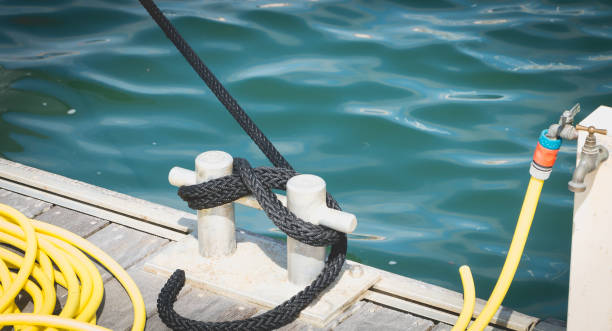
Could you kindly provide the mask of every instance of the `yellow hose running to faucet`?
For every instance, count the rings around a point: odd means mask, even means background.
[[[519,264],[535,213],[544,181],[533,177],[531,177],[525,196],[512,241],[503,267],[497,282],[491,295],[485,306],[475,321],[468,329],[468,331],[481,331],[486,327],[500,306],[509,288]]]
[[[476,319],[468,329],[468,331],[482,331],[489,323],[499,308],[507,293],[519,264],[535,213],[543,185],[544,180],[548,179],[561,146],[562,140],[558,137],[548,137],[548,130],[543,130],[540,134],[530,167],[530,171],[531,177],[528,185],[511,244],[506,257],[506,260],[496,284],[485,306]],[[465,322],[460,317],[452,331],[464,330],[458,322]],[[466,300],[464,300],[464,305],[461,315],[467,309],[466,305],[471,304]]]
[[[104,285],[100,274],[87,255],[91,256],[109,270],[122,284],[132,301],[134,309],[134,322],[132,330],[139,331],[144,329],[146,317],[144,302],[139,289],[125,270],[107,254],[86,240],[66,230],[47,223],[30,219],[11,207],[0,204],[0,242],[22,251],[23,256],[0,246],[0,327],[14,325],[17,330],[40,330],[36,327],[57,328],[75,330],[109,330],[95,325],[96,313],[102,301]],[[15,303],[15,299],[20,290],[24,290],[32,297],[33,313],[22,313]],[[67,289],[67,300],[58,316],[52,314],[56,305],[55,283]],[[13,273],[9,268],[19,270]]]

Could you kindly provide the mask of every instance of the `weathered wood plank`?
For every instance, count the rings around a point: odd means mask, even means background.
[[[446,323],[441,322],[437,324],[431,331],[449,331],[452,329],[453,325],[446,324]],[[482,331],[504,331],[508,329],[502,328],[504,329],[490,326],[488,326]]]
[[[165,331],[170,330],[162,321],[158,314],[156,314],[146,319],[147,320],[145,330],[146,331]]]
[[[438,323],[438,324],[434,326],[434,328],[430,331],[450,331],[452,330],[452,326],[444,323]]]
[[[35,218],[38,220],[43,221],[65,229],[85,238],[87,237],[99,229],[109,224],[108,221],[59,206],[53,206],[53,207]]]
[[[378,291],[388,293],[396,297],[405,298],[411,301],[416,302],[443,310],[458,314],[461,310],[463,305],[463,299],[461,293],[453,291],[431,284],[426,283],[413,279],[394,274],[385,271],[381,271],[381,279],[372,288]],[[491,322],[497,325],[514,330],[528,330],[539,320],[537,318],[523,314],[503,306],[501,306],[494,316]],[[477,298],[473,316],[478,316],[484,307],[486,301]],[[363,266],[366,268],[372,268],[368,266]],[[423,315],[429,318],[431,316]]]
[[[329,327],[323,328],[319,328],[312,325],[299,319],[285,326],[278,329],[278,331],[326,331],[331,329]]]
[[[96,217],[120,224],[169,239],[176,240],[183,238],[186,234],[160,226],[156,224],[143,221],[143,220],[124,215],[117,212],[106,209],[90,204],[75,200],[52,193],[41,190],[0,178],[0,187],[10,191],[44,201]]]
[[[368,302],[358,311],[337,326],[334,330],[393,330],[428,331],[435,325],[432,321],[417,317],[407,313],[404,313],[390,309]]]
[[[365,293],[364,298],[365,299],[385,306],[392,307],[401,311],[410,313],[419,316],[423,316],[429,319],[450,324],[454,324],[458,318],[458,314],[454,314],[425,305],[382,293],[370,290]],[[484,331],[491,331],[502,330],[491,325],[485,327]]]
[[[99,187],[21,164],[0,158],[0,177],[62,196],[111,210],[139,219],[154,223],[186,233],[190,231],[194,224],[195,216],[185,212]]]
[[[133,308],[129,297],[117,279],[113,278],[105,283],[105,296],[102,304],[103,308],[99,314],[98,324],[114,330],[124,330],[130,328],[133,322]],[[137,265],[127,270],[130,275],[140,289],[145,305],[147,317],[152,316],[157,314],[156,304],[157,296],[166,281],[165,277],[161,277],[143,270],[141,265]],[[181,296],[189,291],[181,291]]]
[[[567,327],[566,322],[560,320],[554,319],[547,319],[543,321],[541,321],[533,327],[533,331],[565,331]]]
[[[10,191],[0,188],[0,203],[8,205],[18,210],[23,213],[26,217],[32,218],[51,208],[52,204]]]
[[[253,316],[259,309],[259,307],[217,295],[207,291],[191,287],[187,284],[181,293],[187,290],[188,292],[182,296],[175,304],[175,308],[178,313],[185,317],[198,320],[216,322],[244,319]],[[170,330],[163,323],[157,314],[147,320],[146,330]]]
[[[169,240],[113,223],[90,236],[88,239],[91,243],[103,250],[122,266],[127,269],[134,265],[156,251],[169,242]],[[101,271],[102,279],[106,280],[111,277],[107,270],[99,266],[98,267]]]
[[[321,328],[313,325],[301,319],[298,319],[291,323],[285,326],[278,329],[280,331],[321,331],[334,330],[335,327],[351,316],[355,313],[359,311],[366,303],[365,301],[356,301],[353,305],[349,307],[337,317]]]
[[[397,297],[374,291],[367,291],[364,296],[364,299],[386,306],[390,307],[416,315],[423,316],[436,321],[441,321],[447,323],[453,323],[457,320],[458,316],[450,313],[411,301]]]
[[[92,235],[89,239],[95,244],[107,252],[126,268],[136,265],[169,241],[162,238],[136,230],[115,224],[110,224]],[[375,289],[384,295],[391,293],[398,301],[409,301],[416,305],[437,307],[443,311],[457,312],[461,309],[462,298],[460,293],[383,271],[382,280],[375,285]],[[53,203],[30,197],[8,188],[10,190],[0,190],[0,202],[9,204],[22,210],[28,217],[49,215]],[[243,315],[247,307],[241,306],[235,301],[224,308],[220,302],[225,302],[229,299],[217,296],[217,300],[209,298],[210,292],[198,297],[209,304],[200,307],[200,310],[210,310],[209,314],[213,317],[209,320],[227,320],[246,317],[236,317]],[[147,326],[148,330],[166,329],[156,313],[154,303],[161,284],[146,280],[147,277],[161,278],[143,271],[144,275],[142,288],[153,287],[152,291],[142,290],[147,305],[147,312],[151,315]],[[74,204],[86,205],[90,208],[127,218],[132,222],[142,223],[150,227],[171,231],[155,224],[149,223],[101,208],[93,203],[88,204],[48,191],[46,187],[41,187],[42,190],[20,184],[0,178],[0,185],[5,182],[10,182],[13,186],[26,188],[34,194],[43,194],[59,201],[69,200]],[[501,325],[516,329],[526,329],[539,319],[504,308],[495,317]],[[118,322],[131,324],[131,312],[125,313],[115,309],[122,306],[131,310],[128,300],[125,305],[109,300],[105,309],[110,309],[106,316],[113,316]],[[355,322],[356,316],[365,314],[360,311],[337,325],[328,324],[326,328],[346,329],[368,329],[364,323]],[[370,317],[369,322],[374,323],[376,328],[386,328],[384,319],[391,321],[399,317],[383,318],[383,314],[404,314],[401,309],[398,311],[382,307],[388,311]],[[182,313],[198,319],[206,319],[198,309],[199,304],[193,299],[191,304],[185,302]],[[287,326],[282,330],[318,330],[306,323],[297,321]],[[108,282],[107,296],[111,297],[116,292],[123,292],[116,280]],[[193,289],[186,285],[180,296],[190,294]],[[438,323],[438,331],[447,330],[450,326]],[[549,330],[549,323],[539,323],[538,328]],[[482,308],[483,301],[478,299],[476,313]],[[103,279],[111,278],[107,271],[102,271]],[[116,199],[123,195],[109,191]],[[182,221],[190,224],[193,215]],[[73,215],[66,218],[80,217],[76,211]],[[70,227],[72,221],[59,226]],[[2,177],[2,163],[0,159],[0,177]],[[357,323],[358,327],[352,328],[350,323]],[[127,205],[133,202],[128,196]],[[125,320],[116,318],[118,316],[125,316]],[[403,318],[411,317],[417,318],[407,314]],[[556,326],[563,331],[563,326]],[[51,210],[62,210],[58,207]],[[127,301],[127,295],[122,293]],[[183,306],[177,303],[177,308]],[[180,233],[172,231],[175,235]],[[253,314],[250,310],[248,316]],[[100,219],[105,224],[106,220]],[[85,235],[89,232],[84,230]]]

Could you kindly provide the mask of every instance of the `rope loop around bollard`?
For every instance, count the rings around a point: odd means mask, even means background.
[[[313,246],[329,246],[342,239],[341,233],[321,225],[316,225],[301,219],[287,209],[277,198],[271,189],[286,190],[286,184],[289,179],[300,174],[292,170],[280,168],[262,167],[253,169],[246,159],[236,158],[234,162],[233,175],[215,179],[199,184],[180,187],[178,193],[181,198],[188,203],[189,207],[196,210],[216,207],[236,200],[252,193],[256,198],[267,215],[279,229],[289,236],[303,243]],[[340,210],[338,205],[328,199],[328,207]]]
[[[164,286],[158,297],[157,305],[159,316],[168,327],[174,330],[268,330],[278,328],[290,323],[298,317],[301,310],[308,306],[319,294],[335,281],[341,270],[346,258],[347,246],[346,234],[321,226],[317,226],[301,220],[282,206],[270,189],[286,189],[286,181],[291,177],[284,179],[294,169],[257,126],[178,32],[152,0],[138,0],[195,71],[241,127],[276,168],[267,168],[275,170],[267,171],[263,168],[252,169],[246,160],[235,161],[239,182],[235,174],[225,177],[228,182],[224,182],[231,192],[229,196],[225,195],[223,185],[218,186],[216,191],[201,190],[198,194],[195,187],[181,189],[187,198],[188,192],[194,193],[193,199],[188,198],[191,207],[196,207],[205,200],[206,192],[226,198],[211,199],[220,205],[236,200],[232,196],[242,196],[253,193],[268,215],[279,228],[293,238],[297,240],[313,246],[332,245],[323,270],[309,286],[279,306],[263,314],[245,320],[216,323],[192,320],[179,315],[173,308],[177,296],[184,284],[185,276],[182,270],[176,270]],[[328,192],[326,198],[328,207],[341,210],[338,204]],[[228,185],[229,181],[234,181],[237,185]]]
[[[173,305],[185,281],[185,274],[183,270],[176,270],[164,286],[159,295],[157,304],[160,317],[167,326],[174,330],[269,330],[281,327],[296,319],[301,311],[317,298],[339,275],[345,260],[347,243],[345,234],[329,228],[301,220],[286,208],[276,197],[272,189],[286,189],[287,180],[299,173],[289,169],[264,167],[253,169],[247,160],[235,157],[233,174],[199,184],[180,187],[178,193],[183,200],[187,201],[190,207],[196,209],[212,208],[235,200],[249,194],[253,194],[267,215],[281,230],[294,239],[312,246],[333,246],[321,272],[313,282],[303,290],[277,307],[261,315],[248,319],[224,322],[208,322],[192,320],[181,316],[174,310]],[[327,203],[329,208],[340,209],[334,199],[330,200],[328,195]]]

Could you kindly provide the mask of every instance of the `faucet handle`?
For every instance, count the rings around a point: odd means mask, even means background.
[[[560,125],[562,126],[566,124],[572,124],[573,120],[577,113],[579,113],[581,109],[579,103],[577,103],[569,110],[565,110],[562,115],[560,121]]]
[[[550,126],[546,135],[552,139],[557,139],[561,138],[571,140],[577,139],[577,134],[572,125],[573,125],[574,118],[579,111],[580,113],[580,104],[576,103],[570,110],[565,110],[562,114],[560,118],[558,123],[553,124]]]
[[[575,125],[576,130],[585,131],[589,132],[589,134],[598,133],[598,134],[607,135],[607,130],[603,129],[598,129],[593,126],[590,126],[588,127],[577,124],[576,127]]]

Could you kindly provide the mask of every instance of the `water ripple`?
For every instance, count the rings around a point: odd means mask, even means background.
[[[244,1],[164,1],[158,3],[200,56],[269,137],[300,171],[321,175],[344,208],[358,215],[360,236],[351,241],[349,256],[368,264],[454,289],[461,290],[455,271],[460,264],[470,263],[479,289],[493,285],[514,229],[514,222],[529,178],[528,168],[538,134],[577,101],[583,105],[578,121],[600,104],[612,105],[612,6],[604,2],[466,2],[461,0],[396,2],[388,1]],[[51,4],[7,0],[0,5],[0,155],[16,161],[179,208],[186,208],[168,185],[165,174],[173,166],[193,167],[193,157],[205,150],[220,149],[251,160],[254,166],[270,165],[229,116],[138,3],[55,1]],[[565,189],[574,165],[575,145],[564,142],[555,169],[542,195],[534,225],[512,294],[504,304],[535,316],[565,318],[573,196]],[[258,233],[271,234],[261,222],[262,214],[240,210],[237,223]]]
[[[177,87],[167,86],[159,87],[143,84],[137,84],[99,73],[88,71],[79,72],[80,75],[96,82],[114,88],[129,92],[141,94],[162,95],[202,95],[206,91],[200,88],[182,87]]]

